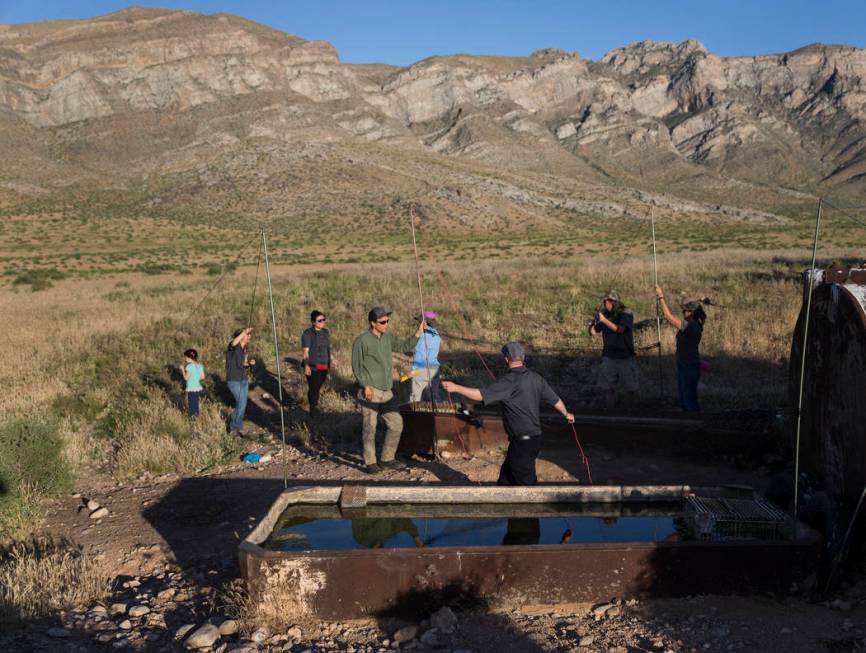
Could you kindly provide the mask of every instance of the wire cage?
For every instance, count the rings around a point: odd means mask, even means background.
[[[718,498],[687,495],[685,507],[685,518],[694,538],[700,540],[781,540],[787,538],[789,529],[788,515],[763,498]]]

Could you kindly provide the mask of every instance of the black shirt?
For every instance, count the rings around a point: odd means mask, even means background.
[[[703,327],[699,321],[695,320],[684,320],[682,325],[676,335],[676,360],[677,364],[686,365],[694,365],[699,364],[700,360],[699,353],[699,344],[701,340]]]
[[[308,348],[309,352],[307,362],[311,367],[319,364],[330,365],[330,348],[329,331],[325,328],[318,331],[311,326],[302,333],[301,343],[303,348]]]
[[[501,377],[490,386],[480,391],[484,404],[501,403],[505,429],[510,438],[541,435],[540,406],[541,400],[553,406],[559,401],[559,397],[542,377],[524,366],[509,368],[508,373]]]
[[[242,381],[247,380],[246,369],[244,365],[246,353],[246,348],[239,344],[234,346],[229,343],[226,354],[226,381]]]
[[[606,317],[619,326],[623,326],[623,331],[619,333],[611,329],[603,323],[599,323],[596,328],[602,334],[603,344],[602,356],[617,359],[627,359],[635,356],[633,329],[634,318],[632,313],[626,310],[617,317],[605,313]]]

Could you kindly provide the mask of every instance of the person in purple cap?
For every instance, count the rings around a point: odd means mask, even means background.
[[[431,399],[435,402],[441,401],[440,384],[440,364],[438,358],[441,345],[441,338],[436,320],[438,316],[434,311],[426,310],[423,317],[428,325],[415,347],[410,374],[412,386],[409,402],[414,403],[422,401],[424,390],[429,386]],[[415,317],[416,322],[422,322],[422,315],[418,313]]]
[[[509,438],[509,446],[499,474],[498,485],[537,485],[536,462],[541,446],[542,433],[540,417],[540,405],[542,401],[553,406],[570,423],[574,423],[574,415],[567,411],[564,403],[542,377],[524,366],[525,353],[523,346],[517,342],[510,342],[501,348],[509,371],[485,389],[470,388],[444,380],[441,385],[447,392],[460,394],[473,401],[481,401],[486,405],[501,402],[504,426]]]

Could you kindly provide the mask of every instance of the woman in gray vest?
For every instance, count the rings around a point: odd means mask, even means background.
[[[302,333],[301,342],[302,346],[304,371],[308,384],[308,391],[309,411],[311,416],[317,414],[320,391],[327,377],[332,361],[329,330],[325,327],[326,317],[321,311],[315,310],[310,313],[311,326]]]

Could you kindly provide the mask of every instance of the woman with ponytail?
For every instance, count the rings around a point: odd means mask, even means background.
[[[678,330],[676,337],[676,356],[679,402],[683,412],[700,412],[698,397],[698,384],[701,372],[699,350],[706,314],[699,300],[686,301],[681,304],[683,319],[678,318],[671,312],[666,302],[662,288],[657,286],[655,290],[665,320]]]

